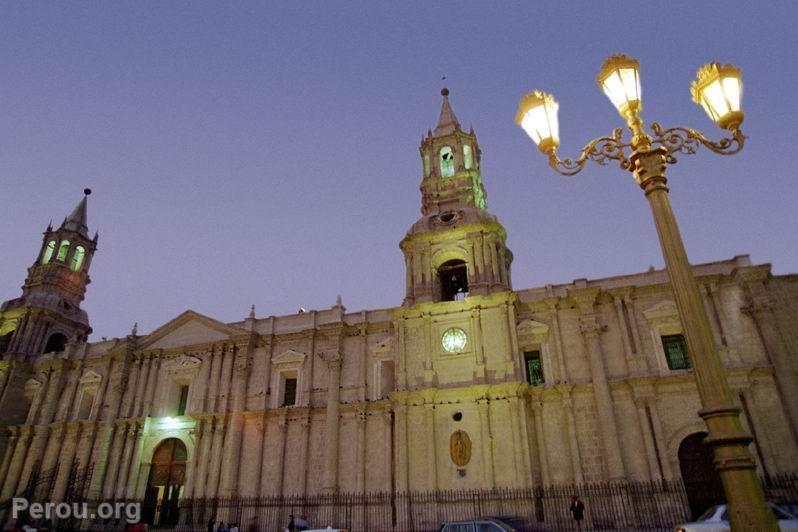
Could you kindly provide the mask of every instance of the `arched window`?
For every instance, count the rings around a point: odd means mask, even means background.
[[[428,154],[424,154],[424,175],[425,177],[429,177],[430,173],[430,159]]]
[[[42,264],[46,264],[50,261],[55,250],[56,244],[55,240],[51,240],[47,245],[44,255],[42,259]]]
[[[468,296],[469,289],[468,282],[467,266],[464,261],[455,259],[446,262],[438,268],[438,274],[440,285],[440,301],[448,301],[461,300]]]
[[[440,163],[441,173],[442,177],[449,177],[454,175],[454,157],[453,152],[451,148],[445,145],[440,151]]]
[[[58,251],[56,259],[63,262],[67,256],[70,244],[69,240],[63,240],[60,245]]]
[[[463,148],[464,165],[465,169],[471,169],[473,166],[473,154],[472,149],[470,145],[464,145]]]
[[[82,266],[84,259],[85,254],[85,250],[82,246],[78,245],[75,249],[72,259],[71,270],[78,272]]]
[[[53,333],[48,339],[45,347],[43,353],[57,352],[61,352],[65,350],[67,339],[65,335],[60,333]]]

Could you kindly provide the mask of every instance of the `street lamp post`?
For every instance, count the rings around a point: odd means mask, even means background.
[[[740,129],[744,116],[741,106],[741,71],[733,66],[713,63],[702,66],[691,88],[693,98],[719,126],[730,131],[732,137],[713,142],[696,130],[684,127],[664,129],[657,123],[650,125],[653,136],[646,133],[640,114],[642,109],[638,61],[623,55],[615,55],[605,60],[598,78],[599,85],[626,120],[632,136],[627,143],[622,127],[615,129],[611,135],[597,138],[586,145],[577,159],[558,159],[559,135],[557,117],[558,104],[551,95],[537,91],[527,94],[521,101],[516,121],[530,136],[548,157],[550,166],[563,175],[573,175],[582,170],[588,159],[602,165],[613,159],[631,173],[649,201],[670,280],[683,326],[702,405],[698,415],[704,419],[708,430],[707,444],[713,449],[715,466],[720,475],[729,506],[732,529],[742,531],[777,530],[776,521],[764,501],[764,495],[748,446],[752,439],[743,429],[739,418],[740,410],[734,405],[726,376],[711,333],[709,322],[670,203],[665,169],[676,161],[675,153],[694,154],[700,144],[719,154],[734,154],[743,148],[745,138]]]

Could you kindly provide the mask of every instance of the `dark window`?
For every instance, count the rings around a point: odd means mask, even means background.
[[[686,344],[683,335],[669,335],[661,337],[664,351],[669,369],[673,370],[686,369],[691,367]]]
[[[468,284],[467,267],[465,262],[461,260],[451,260],[440,266],[438,270],[441,292],[441,301],[452,301],[462,299],[468,296]]]
[[[527,380],[530,385],[540,385],[544,383],[544,378],[540,351],[532,351],[530,352],[525,352],[524,357],[527,375]]]
[[[49,337],[44,350],[43,353],[57,352],[61,352],[65,349],[67,340],[66,336],[60,333],[55,333]]]
[[[297,378],[286,378],[284,385],[284,393],[282,406],[292,406],[296,404]]]
[[[177,413],[178,416],[181,416],[185,414],[187,406],[189,387],[188,385],[181,385],[180,388],[180,393],[178,406]]]
[[[13,335],[13,330],[4,335],[0,336],[0,354],[6,352],[11,342],[11,339]]]

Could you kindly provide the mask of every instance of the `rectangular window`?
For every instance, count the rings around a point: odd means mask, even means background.
[[[388,397],[388,393],[394,391],[395,387],[394,369],[394,365],[393,361],[384,361],[386,360],[380,362],[379,369],[380,367],[380,378],[378,399],[384,399]]]
[[[691,367],[688,355],[687,346],[683,335],[667,335],[661,337],[663,347],[669,369],[674,370],[687,369]]]
[[[83,389],[78,410],[77,420],[87,420],[89,419],[94,402],[95,394],[93,389]]]
[[[189,387],[188,385],[181,385],[180,388],[180,392],[177,413],[178,416],[181,416],[185,414],[187,406]]]
[[[284,390],[282,406],[292,406],[296,404],[297,380],[296,378],[286,378],[284,382]]]
[[[532,385],[542,385],[544,382],[544,377],[541,358],[540,351],[531,351],[529,352],[524,352],[524,357],[527,375],[527,382]]]

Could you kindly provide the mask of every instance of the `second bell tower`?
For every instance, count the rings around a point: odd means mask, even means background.
[[[481,153],[473,128],[468,132],[463,131],[450,105],[448,88],[441,91],[443,102],[437,126],[423,138],[419,149],[422,160],[422,180],[420,188],[422,196],[421,217],[412,227],[400,244],[406,263],[406,289],[405,306],[421,303],[458,300],[471,295],[488,295],[492,293],[511,290],[510,269],[512,254],[506,245],[506,231],[496,218],[486,211],[486,193],[483,185],[480,165]]]

